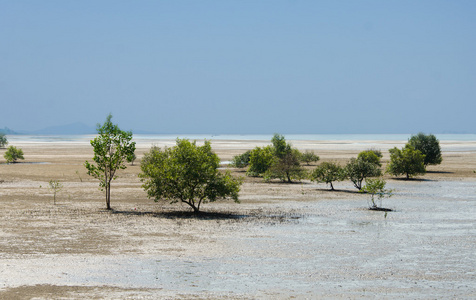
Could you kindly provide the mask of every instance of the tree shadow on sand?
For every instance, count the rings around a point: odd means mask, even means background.
[[[433,174],[454,174],[454,172],[444,171],[426,171],[426,173]]]
[[[321,188],[323,189],[317,189],[318,191],[334,193],[341,193],[356,194],[360,194],[362,193],[357,190],[348,190],[338,189],[330,190],[332,189],[327,189]]]
[[[392,209],[381,207],[370,207],[369,210],[376,211],[392,212],[394,210]]]
[[[165,211],[161,212],[141,211],[132,211],[112,210],[111,213],[114,214],[118,214],[128,216],[148,216],[160,218],[175,219],[191,219],[214,220],[220,220],[241,219],[245,218],[250,217],[250,215],[242,214],[238,214],[226,212],[200,212],[196,213],[192,211]]]
[[[399,177],[397,178],[391,178],[391,180],[401,181],[408,182],[432,182],[437,180],[422,178],[405,178]]]
[[[280,212],[266,212],[258,210],[250,212],[246,214],[241,213],[221,212],[203,212],[195,213],[192,211],[174,211],[174,210],[158,212],[144,211],[132,211],[114,210],[115,209],[106,212],[127,216],[145,216],[168,219],[181,220],[189,219],[192,220],[212,220],[216,221],[223,220],[234,220],[238,221],[242,220],[253,221],[268,222],[273,224],[278,223],[296,222],[297,221],[304,217],[304,215],[298,213]]]
[[[306,181],[300,181],[296,180],[291,182],[275,179],[275,180],[266,181],[262,181],[263,184],[270,185],[279,185],[283,186],[290,185],[309,185],[313,184],[313,183]]]

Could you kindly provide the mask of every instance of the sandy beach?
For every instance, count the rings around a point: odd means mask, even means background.
[[[476,173],[476,141],[442,141],[443,164],[430,167],[427,174],[408,181],[385,176],[389,187],[395,189],[395,196],[384,201],[384,206],[395,210],[387,214],[367,210],[367,195],[361,194],[347,181],[334,183],[337,191],[331,193],[326,185],[307,181],[291,184],[276,182],[264,183],[262,179],[246,177],[240,193],[241,204],[225,201],[204,204],[202,210],[207,213],[199,217],[192,216],[187,206],[149,200],[137,176],[140,171],[140,158],[152,146],[174,146],[175,140],[143,140],[137,139],[137,161],[118,173],[118,179],[113,182],[111,200],[112,211],[105,210],[104,194],[99,190],[98,181],[87,175],[83,163],[94,155],[87,140],[49,142],[19,141],[12,145],[23,148],[25,162],[15,164],[0,164],[0,261],[0,299],[132,299],[191,298],[195,299],[316,298],[350,299],[369,298],[403,298],[418,299],[457,298],[468,299],[476,297]],[[406,141],[314,141],[296,140],[290,142],[300,150],[313,150],[324,161],[336,161],[343,164],[363,150],[373,148],[382,150],[384,167],[389,158],[388,149],[403,146]],[[264,140],[212,140],[212,146],[223,162],[254,147],[269,144]],[[49,180],[59,180],[65,187],[57,194],[56,205],[48,186]],[[236,176],[245,176],[244,170],[231,169]],[[5,149],[0,149],[2,163]]]

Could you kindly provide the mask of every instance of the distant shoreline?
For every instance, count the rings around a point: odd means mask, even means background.
[[[403,134],[384,135],[380,134],[335,134],[331,135],[315,134],[305,134],[299,135],[295,134],[285,135],[287,140],[297,148],[304,151],[308,150],[320,152],[323,151],[337,151],[341,150],[354,151],[362,151],[366,149],[374,148],[386,151],[394,147],[403,147],[411,135]],[[256,147],[261,147],[270,144],[271,135],[157,135],[147,135],[137,134],[132,137],[138,149],[148,149],[152,146],[165,147],[169,147],[174,146],[176,138],[185,138],[199,142],[206,140],[211,141],[214,151],[223,151],[234,149],[237,154]],[[71,145],[79,147],[90,147],[90,142],[96,135],[14,135],[8,137],[9,145],[20,147],[26,147],[35,145],[49,147],[61,147]],[[476,134],[443,134],[435,136],[440,140],[441,148],[443,152],[476,152]]]
[[[413,134],[284,134],[287,140],[292,141],[382,141],[407,141]],[[272,134],[220,134],[216,135],[212,134],[134,134],[134,139],[139,140],[174,140],[177,138],[185,138],[193,140],[227,140],[250,141],[254,140],[259,141],[266,141],[271,140]],[[7,135],[9,141],[34,142],[62,142],[88,140],[95,137],[95,134],[82,134],[78,135],[74,134],[71,135],[65,134],[32,135],[17,134],[13,135]],[[434,134],[441,141],[476,141],[476,134]]]

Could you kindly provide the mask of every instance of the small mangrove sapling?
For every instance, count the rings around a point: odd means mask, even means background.
[[[83,182],[82,178],[79,172],[79,170],[75,170],[77,171],[75,172],[78,176],[80,180],[80,182]]]
[[[388,211],[391,209],[386,209],[382,208],[382,200],[385,198],[390,198],[393,194],[393,189],[385,189],[386,183],[385,179],[379,178],[372,179],[368,178],[370,179],[366,179],[366,184],[362,188],[360,192],[366,193],[370,194],[369,209],[374,210],[383,210]],[[379,201],[379,204],[376,202]]]
[[[54,199],[54,203],[56,206],[56,195],[63,187],[63,185],[57,180],[50,180],[49,183],[49,189],[53,191]]]

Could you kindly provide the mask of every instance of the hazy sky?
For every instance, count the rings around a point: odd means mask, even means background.
[[[124,130],[146,130],[161,133],[408,133],[476,133],[476,1],[401,1],[355,1],[298,1],[223,0],[209,1],[136,1],[0,0],[0,127],[7,126],[15,130],[31,130],[77,122],[93,126],[104,121],[110,111],[114,121]]]

